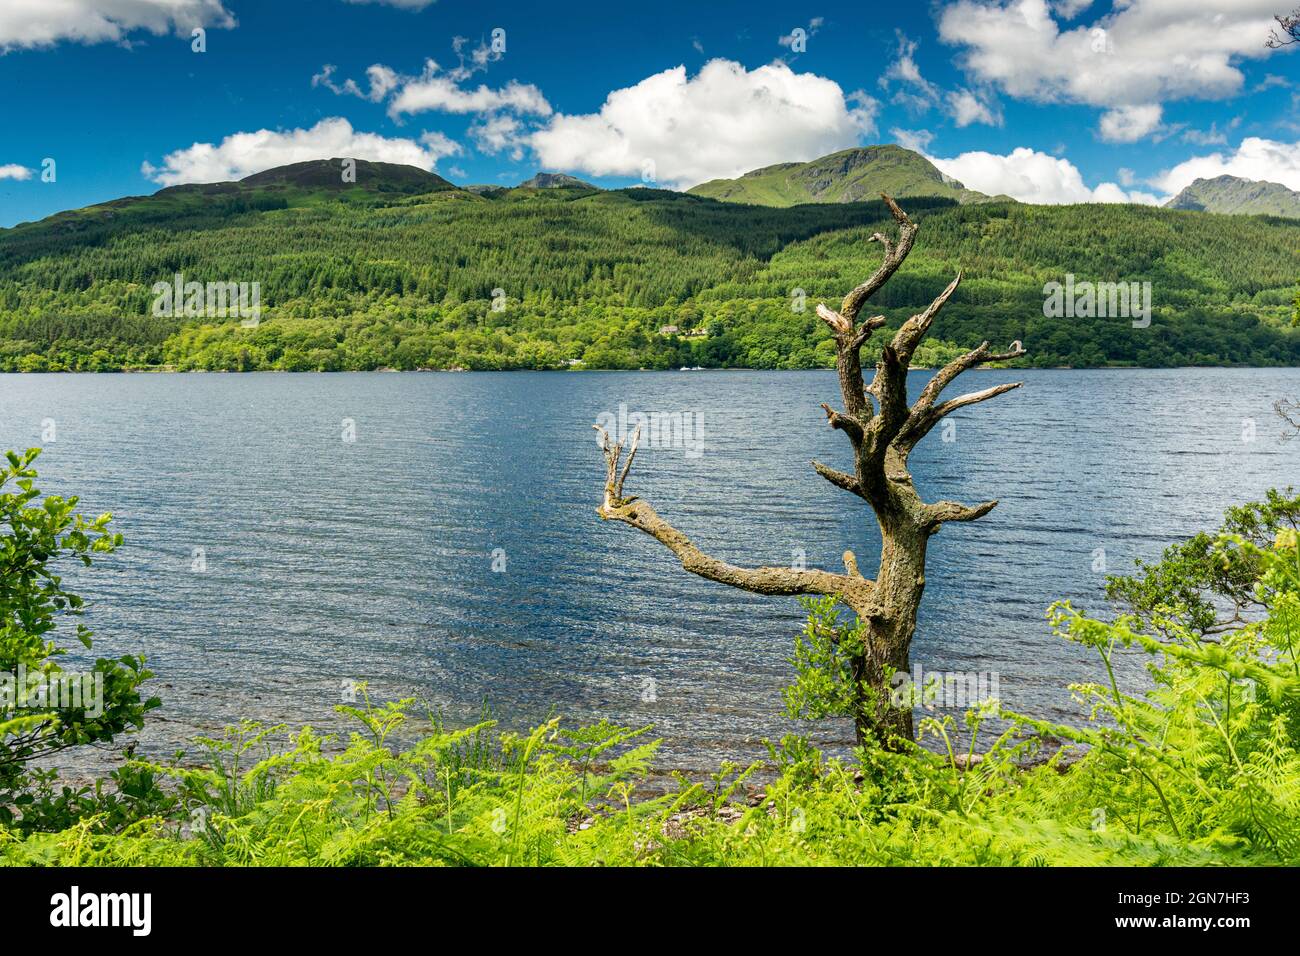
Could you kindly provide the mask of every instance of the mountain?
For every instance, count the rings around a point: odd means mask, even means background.
[[[438,175],[413,166],[397,164],[335,158],[327,160],[313,160],[270,169],[244,178],[238,182],[245,187],[288,186],[309,189],[339,189],[358,188],[389,192],[416,194],[456,188],[453,184]],[[345,163],[355,163],[348,169],[349,179],[344,179]]]
[[[519,188],[547,189],[562,188],[579,188],[593,190],[598,188],[591,184],[570,175],[560,173],[540,172],[528,180],[520,184]]]
[[[287,371],[440,368],[678,368],[682,367],[823,368],[834,355],[815,304],[835,302],[874,270],[883,251],[866,237],[894,227],[882,201],[809,203],[786,207],[751,205],[658,189],[512,188],[484,196],[408,166],[358,165],[357,183],[340,184],[333,161],[272,169],[239,182],[180,186],[69,211],[0,231],[0,371],[177,369]],[[908,262],[870,302],[892,328],[929,303],[961,268],[965,280],[936,321],[919,362],[936,363],[988,339],[1001,345],[1021,339],[1038,366],[1271,364],[1300,365],[1300,331],[1289,325],[1300,267],[1300,220],[1224,216],[1129,205],[1039,206],[999,202],[966,204],[941,196],[904,196],[900,202],[922,229]],[[1045,286],[1072,273],[1082,282],[1149,282],[1154,293],[1150,327],[1123,317],[1059,319],[1044,315]],[[260,315],[252,327],[211,297],[191,306],[190,286],[219,293],[233,286],[258,290]],[[185,308],[160,307],[155,285],[171,288],[183,273]],[[866,344],[864,362],[877,361],[883,332]],[[705,335],[659,334],[667,326]]]
[[[783,207],[804,203],[860,202],[876,199],[882,191],[900,199],[922,196],[950,198],[960,203],[987,202],[991,198],[966,188],[959,182],[945,175],[920,154],[896,145],[881,145],[840,151],[805,163],[783,163],[754,170],[736,179],[717,179],[692,187],[688,193],[731,202]]]
[[[1228,175],[1223,175],[1210,179],[1198,179],[1165,204],[1170,209],[1197,210],[1225,214],[1269,215],[1300,218],[1300,193],[1277,183],[1250,180]]]

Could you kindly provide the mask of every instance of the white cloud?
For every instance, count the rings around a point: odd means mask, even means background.
[[[0,180],[10,179],[17,180],[26,180],[31,178],[32,174],[31,170],[18,164],[6,164],[0,166]]]
[[[0,53],[14,49],[44,47],[66,40],[90,44],[104,42],[120,42],[133,32],[143,30],[158,36],[170,33],[187,36],[194,27],[232,28],[237,22],[219,0],[4,0],[0,5]]]
[[[1150,184],[1168,194],[1176,194],[1196,179],[1230,175],[1248,179],[1279,183],[1300,192],[1300,141],[1288,143],[1253,137],[1245,137],[1236,151],[1215,153],[1187,160],[1153,178]]]
[[[1090,23],[1063,30],[1046,0],[956,0],[942,11],[939,26],[942,41],[963,48],[961,65],[981,81],[995,85],[1011,96],[1046,102],[1071,102],[1111,108],[1138,108],[1184,98],[1222,99],[1240,93],[1245,79],[1235,63],[1244,58],[1263,58],[1271,53],[1262,45],[1277,9],[1277,0],[1150,0],[1117,0],[1112,12]],[[1110,130],[1126,133],[1139,127],[1124,114],[1109,117]],[[1078,12],[1079,4],[1057,4],[1057,10]]]
[[[948,92],[945,98],[949,108],[953,115],[956,126],[963,127],[976,123],[999,126],[1002,124],[1002,116],[987,103],[970,90],[962,89]]]
[[[312,77],[311,83],[312,87],[323,86],[337,95],[352,95],[376,103],[381,101],[399,84],[400,78],[394,70],[382,64],[374,64],[367,68],[368,89],[363,91],[357,82],[349,78],[340,85],[332,80],[337,68],[332,64],[325,64],[320,72]]]
[[[1058,15],[1065,19],[1072,19],[1092,5],[1092,0],[1056,0],[1053,4],[1053,8]]]
[[[649,162],[658,181],[678,189],[712,178],[737,176],[752,169],[780,162],[807,160],[858,144],[863,136],[874,132],[875,101],[859,92],[846,95],[836,82],[810,73],[796,73],[780,61],[751,70],[733,61],[714,59],[705,64],[694,78],[681,66],[666,70],[629,87],[611,92],[597,114],[557,115],[528,139],[544,167],[616,176],[641,175]]]
[[[318,159],[350,158],[410,165],[431,171],[439,158],[460,152],[460,146],[439,133],[424,133],[419,142],[355,131],[345,118],[323,119],[312,128],[283,131],[262,130],[236,133],[225,137],[220,144],[200,143],[166,154],[160,168],[147,162],[142,165],[144,175],[162,185],[216,182],[239,179],[276,166]]]
[[[880,87],[888,91],[893,83],[902,87],[894,93],[893,102],[905,106],[914,112],[924,112],[940,100],[940,91],[937,86],[924,78],[914,58],[918,43],[910,39],[900,30],[896,30],[898,45],[896,56],[879,80]]]
[[[934,136],[932,132],[924,129],[916,130],[893,128],[889,131],[897,144],[903,147],[923,154],[927,151]]]
[[[485,118],[469,128],[469,134],[481,152],[492,156],[508,150],[513,159],[522,159],[526,142],[526,132],[522,123],[513,116],[506,114],[495,114]]]
[[[1114,183],[1104,183],[1093,189],[1086,185],[1079,170],[1070,161],[1024,147],[1018,147],[1009,154],[1001,155],[978,151],[964,153],[950,159],[927,157],[941,171],[963,183],[966,187],[990,195],[1004,194],[1026,203],[1053,204],[1100,202],[1132,202],[1155,205],[1157,198],[1149,193],[1126,191]]]
[[[1108,142],[1123,143],[1137,142],[1156,130],[1160,127],[1163,111],[1159,104],[1140,104],[1142,105],[1121,106],[1104,113],[1100,119],[1099,130],[1102,139]]]
[[[879,80],[880,87],[886,91],[893,89],[892,102],[905,107],[914,115],[922,115],[943,101],[957,128],[965,127],[977,123],[998,126],[1002,125],[1002,115],[995,105],[990,103],[986,95],[966,88],[957,88],[946,92],[923,76],[915,58],[918,43],[908,38],[901,30],[896,30],[898,45],[895,57]]]
[[[1289,88],[1293,84],[1282,76],[1269,73],[1256,86],[1252,88],[1251,93],[1259,93],[1275,87]]]
[[[450,70],[450,74],[456,81],[461,81],[478,72],[487,70],[489,64],[500,61],[504,55],[503,50],[495,49],[485,41],[481,40],[479,44],[470,51],[469,63],[467,63],[464,51],[470,42],[468,37],[456,36],[452,42],[452,47],[459,60],[459,66]]]
[[[428,111],[437,111],[460,114],[479,113],[507,110],[529,115],[548,116],[553,110],[537,86],[511,81],[497,90],[481,85],[473,89],[464,89],[449,75],[427,75],[421,78],[404,82],[389,105],[389,113],[394,117]]]
[[[460,60],[459,65],[445,72],[433,59],[426,60],[424,71],[419,77],[404,75],[383,64],[373,64],[367,70],[367,90],[350,78],[339,84],[334,80],[335,66],[327,63],[312,79],[312,86],[323,86],[337,95],[352,95],[376,103],[390,97],[388,114],[396,120],[405,115],[434,111],[458,114],[488,114],[502,111],[545,117],[552,113],[552,108],[538,87],[513,80],[496,89],[481,84],[475,88],[464,88],[463,81],[501,57],[484,44],[472,50],[468,63],[463,51],[468,41],[456,36],[452,45]]]
[[[1182,141],[1201,146],[1226,146],[1228,142],[1227,134],[1240,126],[1242,117],[1238,116],[1229,121],[1221,131],[1216,121],[1212,122],[1209,130],[1187,129],[1183,132],[1181,137]]]
[[[463,152],[461,145],[440,131],[425,131],[419,138],[419,142],[425,146],[427,152],[433,156],[435,162],[439,159],[449,156],[458,155]]]

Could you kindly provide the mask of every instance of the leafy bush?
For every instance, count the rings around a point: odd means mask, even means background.
[[[58,645],[56,631],[61,621],[75,622],[74,635],[87,650],[93,646],[92,633],[80,620],[85,608],[82,598],[66,589],[55,568],[64,561],[78,561],[89,568],[93,556],[109,554],[121,544],[121,536],[108,531],[109,513],[90,521],[75,511],[78,499],[53,496],[42,499],[34,484],[39,448],[20,454],[8,452],[0,473],[0,823],[32,828],[42,821],[66,821],[85,793],[68,790],[55,795],[53,772],[32,769],[34,762],[77,746],[108,742],[124,731],[142,726],[145,713],[159,704],[155,698],[142,702],[138,687],[151,676],[142,658],[98,659],[87,673],[72,673],[58,663],[68,650]]]

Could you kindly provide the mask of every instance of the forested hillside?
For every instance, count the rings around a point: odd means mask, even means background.
[[[834,352],[813,310],[818,299],[836,300],[873,270],[881,248],[865,240],[886,221],[881,202],[759,207],[658,190],[518,189],[480,196],[439,180],[386,176],[382,164],[368,164],[357,184],[324,186],[311,177],[262,174],[245,183],[179,187],[0,230],[0,370],[155,368],[315,370],[393,368],[714,367],[806,368],[826,365]],[[924,226],[917,249],[875,304],[894,324],[938,293],[959,267],[966,280],[935,326],[933,345],[916,359],[927,363],[985,339],[1025,342],[1029,362],[1044,365],[1294,364],[1300,360],[1300,333],[1290,327],[1300,270],[1300,223],[1263,217],[1233,217],[1128,206],[1045,207],[999,202],[961,206],[942,198],[913,198],[904,205]],[[1150,281],[1154,314],[1149,328],[1134,328],[1127,318],[1044,318],[1043,286],[1068,274],[1093,282]],[[259,282],[262,314],[255,329],[229,318],[153,316],[154,282],[171,282],[177,272],[192,282]],[[700,335],[660,335],[666,324]]]

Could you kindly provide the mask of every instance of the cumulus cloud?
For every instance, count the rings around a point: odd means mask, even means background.
[[[71,41],[89,44],[104,42],[121,42],[134,32],[143,31],[157,35],[169,34],[188,35],[194,27],[232,28],[237,22],[219,0],[5,0],[0,5],[0,51],[51,46],[61,41]]]
[[[26,180],[31,178],[32,174],[31,170],[18,164],[6,164],[0,166],[0,180],[10,179],[15,180]]]
[[[969,73],[1015,97],[1045,102],[1071,102],[1111,108],[1103,119],[1103,134],[1132,135],[1146,123],[1148,133],[1159,126],[1150,122],[1151,112],[1165,101],[1189,98],[1218,99],[1241,92],[1244,76],[1234,63],[1245,58],[1262,58],[1271,52],[1262,45],[1276,11],[1277,0],[1235,0],[1231,5],[1218,0],[1126,0],[1092,23],[1063,30],[1047,0],[958,0],[945,7],[938,23],[941,40],[963,49],[960,62]],[[1077,13],[1082,7],[1076,3],[1056,4],[1056,11]]]
[[[732,177],[765,165],[813,158],[858,144],[863,136],[874,132],[876,101],[859,92],[846,95],[836,82],[810,73],[796,73],[780,61],[751,70],[733,61],[713,59],[691,78],[683,65],[655,74],[630,87],[611,92],[597,114],[557,115],[527,140],[545,167],[616,176],[640,175],[653,167],[655,179],[676,189],[718,177]]]
[[[1000,126],[1003,120],[1001,114],[976,94],[966,88],[947,92],[945,99],[949,109],[953,116],[956,126],[963,127],[977,123]]]
[[[147,162],[142,165],[144,175],[162,185],[216,182],[239,179],[276,166],[318,159],[349,158],[410,165],[431,171],[439,159],[460,152],[460,146],[440,133],[426,133],[417,141],[355,131],[347,119],[335,117],[322,120],[312,128],[283,131],[262,130],[230,134],[218,144],[200,143],[167,154],[158,168]]]
[[[531,115],[548,116],[553,110],[537,86],[512,80],[502,87],[494,89],[482,84],[472,89],[463,88],[449,75],[434,75],[404,83],[393,97],[388,112],[395,117],[429,111],[437,111],[459,114],[482,113],[505,110]]]
[[[1300,192],[1300,141],[1288,143],[1256,137],[1245,137],[1235,151],[1222,151],[1189,159],[1153,177],[1150,184],[1168,194],[1175,194],[1199,178],[1212,178],[1222,175],[1230,175],[1248,179],[1278,183]]]
[[[1102,139],[1108,142],[1123,143],[1137,142],[1160,128],[1164,109],[1158,104],[1143,104],[1118,107],[1103,114],[1099,124],[1099,131]]]
[[[1148,193],[1124,190],[1118,184],[1106,182],[1094,188],[1087,187],[1079,170],[1070,161],[1025,147],[1020,147],[1005,155],[976,151],[964,153],[951,159],[927,157],[942,172],[962,182],[966,187],[991,195],[1007,195],[1022,202],[1040,204],[1062,204],[1096,202],[1157,204],[1157,197]]]
[[[507,114],[497,114],[486,117],[470,127],[469,134],[479,151],[491,155],[508,152],[512,159],[518,160],[523,158],[526,139],[524,124],[514,117]]]

